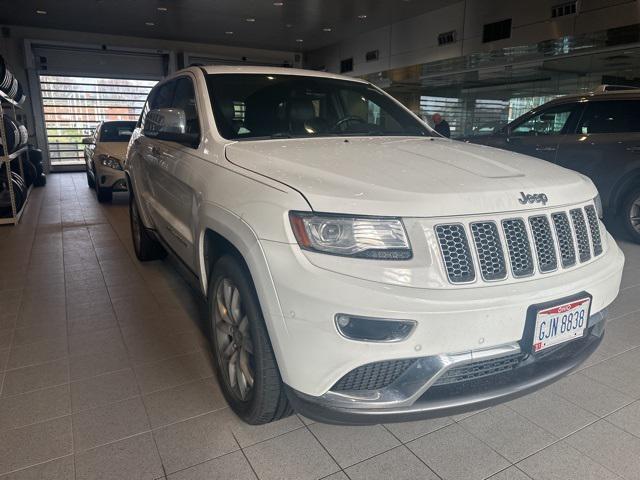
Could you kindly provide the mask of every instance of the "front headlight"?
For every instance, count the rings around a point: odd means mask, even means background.
[[[103,165],[109,168],[111,168],[117,170],[123,170],[122,166],[119,160],[116,158],[109,155],[99,155],[98,158],[99,162]]]
[[[598,194],[594,199],[594,203],[596,211],[598,218],[603,219],[603,209],[600,195]]]
[[[361,258],[388,260],[406,260],[412,258],[412,253],[408,238],[402,221],[397,218],[371,217],[359,217],[347,215],[327,214],[320,214],[304,212],[290,212],[289,217],[294,234],[300,247],[307,250],[322,253]]]

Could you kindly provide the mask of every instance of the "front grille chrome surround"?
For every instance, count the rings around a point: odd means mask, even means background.
[[[475,280],[475,269],[465,230],[463,224],[451,224],[447,225],[437,225],[435,228],[448,277],[452,283],[468,283]]]
[[[554,225],[559,246],[562,266],[566,268],[570,267],[576,264],[577,260],[573,236],[569,220],[567,214],[563,212],[551,214]]]
[[[511,219],[502,221],[503,230],[507,244],[512,273],[515,278],[527,277],[533,275],[534,271],[534,265],[531,247],[525,224],[522,219]]]
[[[451,284],[473,283],[478,275],[483,282],[500,282],[509,278],[520,279],[531,276],[550,274],[559,270],[574,268],[602,254],[604,250],[603,240],[595,207],[589,204],[578,208],[573,208],[569,210],[535,214],[512,218],[475,220],[465,223],[435,224],[434,228],[444,264],[445,272]]]
[[[573,225],[576,235],[579,257],[581,263],[588,261],[591,257],[591,252],[589,242],[589,237],[583,211],[580,209],[572,209],[570,213]]]
[[[540,215],[531,217],[530,216],[529,220],[540,271],[543,273],[548,273],[556,270],[558,265],[557,260],[555,244],[552,233],[548,217]]]
[[[501,280],[507,277],[507,269],[502,244],[495,222],[475,222],[470,225],[479,262],[481,274],[484,280],[488,281]]]
[[[603,251],[601,234],[600,233],[599,222],[596,210],[594,206],[590,205],[585,208],[590,229],[592,244],[593,246],[594,256],[600,255]]]

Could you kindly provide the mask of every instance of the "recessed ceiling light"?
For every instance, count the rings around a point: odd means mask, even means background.
[[[145,25],[148,26],[155,26],[155,23],[153,22],[145,22]]]
[[[301,43],[305,41],[302,39],[296,39],[296,42]]]
[[[256,21],[256,19],[252,17],[245,18],[246,22],[252,23]]]
[[[43,10],[36,10],[36,13],[40,15],[46,15],[47,13],[47,11]]]
[[[273,2],[274,7],[275,6],[278,6],[279,7],[284,5],[284,2],[276,1],[277,2]]]
[[[284,27],[288,28],[292,28],[293,26],[292,24],[288,23],[284,25],[286,26]]]
[[[157,10],[161,12],[167,12],[168,10],[168,8],[166,7],[157,7]]]
[[[360,16],[359,14],[357,18],[360,19],[366,19],[367,17],[367,15],[365,14],[361,14]]]
[[[323,28],[323,31],[326,32],[331,32],[332,30],[332,28],[330,27],[327,27]]]
[[[232,31],[226,31],[225,34],[228,35],[232,35],[235,33]]]

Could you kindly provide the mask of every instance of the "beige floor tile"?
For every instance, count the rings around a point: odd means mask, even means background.
[[[213,369],[211,360],[207,352],[197,351],[193,353],[170,358],[163,361],[137,365],[135,369],[139,384],[141,389],[144,394],[150,393],[154,391],[166,389],[198,379],[213,376]]]
[[[134,480],[154,480],[164,475],[160,458],[153,439],[150,433],[146,433],[80,453],[76,454],[76,480]]]
[[[72,455],[64,457],[8,474],[5,476],[0,476],[0,480],[75,480],[74,460]]]
[[[154,435],[158,449],[167,473],[172,473],[237,450],[240,448],[226,422],[225,411],[220,410],[155,430]]]
[[[45,364],[6,371],[2,396],[12,395],[29,392],[38,389],[64,384],[69,382],[69,371],[68,360],[64,359]]]
[[[398,446],[400,442],[381,425],[367,426],[339,426],[316,423],[307,427],[343,469]]]
[[[71,356],[69,360],[70,364],[70,372],[71,380],[75,381],[81,379],[125,369],[130,366],[129,359],[126,350],[119,350],[114,352],[98,353],[92,353],[84,355],[75,356]]]
[[[150,394],[143,397],[152,427],[156,428],[162,426],[226,407],[226,403],[216,381],[212,378],[198,381]]]
[[[73,414],[73,425],[74,449],[78,452],[123,439],[150,430],[145,409],[140,396],[109,405]]]
[[[62,418],[17,429],[0,432],[0,474],[10,472],[70,454],[72,450],[71,418],[67,416]]]
[[[7,369],[19,368],[24,367],[51,362],[68,356],[68,346],[66,338],[63,339],[42,341],[20,346],[13,346],[11,349]]]
[[[44,389],[28,393],[9,397],[0,397],[0,430],[20,427],[41,422],[71,414],[71,409],[70,394],[68,385],[62,385]]]
[[[140,392],[133,369],[127,369],[72,382],[70,386],[72,403],[74,412],[94,408],[134,397],[139,396]]]
[[[252,480],[258,480],[242,452],[234,452],[223,456],[200,464],[168,476],[168,480],[192,480],[215,479]]]

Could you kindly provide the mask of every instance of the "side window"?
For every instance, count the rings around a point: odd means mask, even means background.
[[[594,101],[588,103],[584,114],[579,122],[577,132],[583,134],[610,133],[640,132],[640,101],[632,101],[618,100],[616,101]]]
[[[565,132],[571,118],[577,110],[576,104],[568,104],[550,108],[542,111],[512,129],[511,135],[518,136],[555,135],[557,135]]]
[[[187,77],[181,77],[176,81],[175,92],[171,106],[174,108],[183,110],[185,112],[186,122],[186,133],[193,134],[199,136],[200,134],[200,128],[196,105],[195,94],[193,83],[191,79]]]

